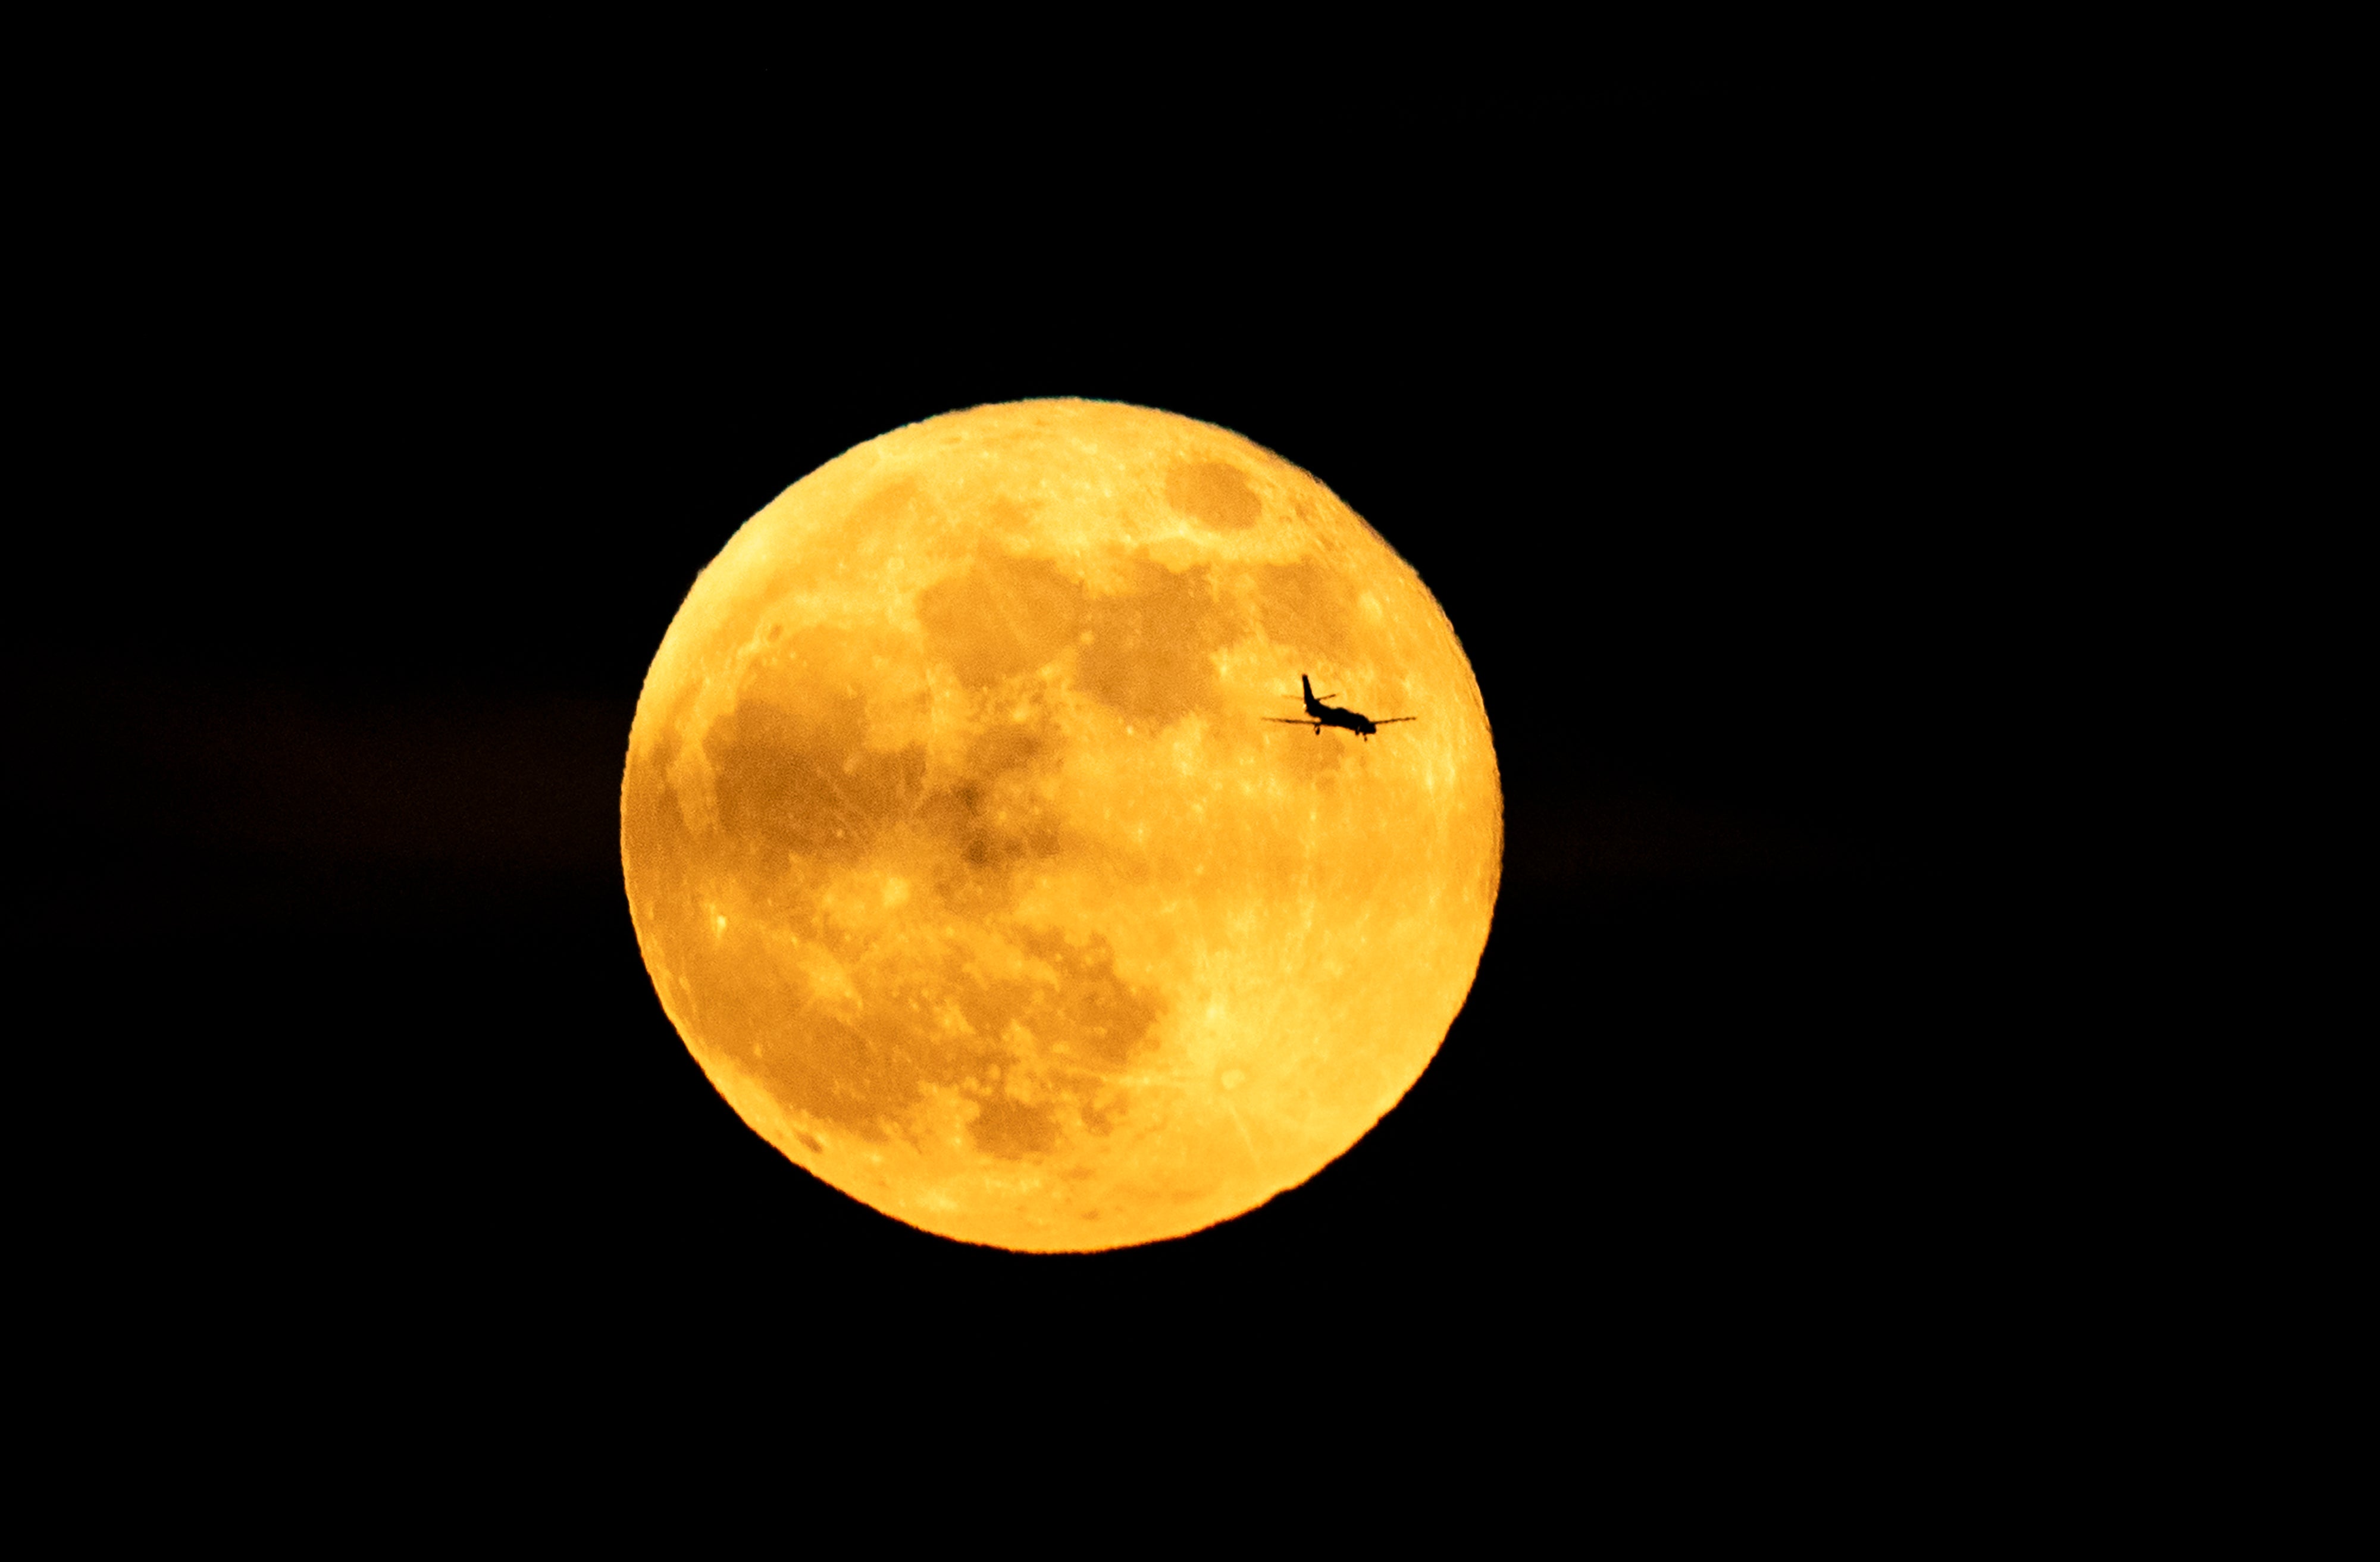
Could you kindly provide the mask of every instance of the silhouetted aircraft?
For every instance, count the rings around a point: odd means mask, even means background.
[[[1342,727],[1367,739],[1379,726],[1417,720],[1415,716],[1386,718],[1376,721],[1358,713],[1324,703],[1314,695],[1308,676],[1301,675],[1304,702],[1306,714],[1304,717],[1261,718],[1269,721],[1291,725],[1311,725],[1317,736],[1327,726]]]

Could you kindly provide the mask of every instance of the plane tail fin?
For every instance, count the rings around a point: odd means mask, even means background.
[[[1309,677],[1301,674],[1301,682],[1305,701],[1309,703],[1313,702],[1314,698]]]

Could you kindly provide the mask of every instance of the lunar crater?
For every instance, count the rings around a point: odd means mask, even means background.
[[[1264,506],[1241,469],[1225,461],[1189,462],[1173,468],[1166,475],[1165,496],[1173,506],[1219,530],[1240,532],[1257,524]]]
[[[975,558],[965,568],[921,592],[917,615],[924,630],[926,655],[975,690],[1027,674],[1062,670],[1069,684],[1135,722],[1158,727],[1213,703],[1218,692],[1213,653],[1237,635],[1211,567],[1172,569],[1137,555],[1113,560],[1100,589],[1049,559],[995,555]]]

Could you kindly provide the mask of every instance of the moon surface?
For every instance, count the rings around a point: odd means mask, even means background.
[[[1233,433],[1165,412],[1114,404],[1053,399],[982,407],[913,424],[860,445],[802,479],[745,524],[693,586],[655,657],[638,704],[621,795],[624,875],[640,949],[665,1010],[707,1077],[749,1126],[801,1167],[879,1211],[941,1236],[1020,1251],[1090,1251],[1183,1236],[1245,1212],[1310,1178],[1369,1130],[1426,1069],[1468,993],[1488,931],[1501,867],[1501,793],[1478,684],[1446,616],[1412,568],[1316,478]],[[1368,738],[1267,720],[1296,714],[1299,675],[1365,715],[1418,717]]]

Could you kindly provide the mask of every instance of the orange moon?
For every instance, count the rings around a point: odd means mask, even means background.
[[[650,665],[635,716],[621,799],[624,877],[641,952],[663,1007],[700,1068],[747,1125],[807,1171],[888,1215],[954,1239],[1026,1251],[1093,1251],[1184,1236],[1254,1208],[1340,1156],[1402,1097],[1432,1059],[1475,979],[1500,884],[1502,806],[1491,736],[1475,678],[1447,617],[1413,569],[1315,477],[1228,430],[1129,405],[1055,399],[989,406],[924,421],[859,445],[795,483],[743,526],[695,583]],[[1416,716],[1369,738],[1293,725],[1300,677],[1368,717]]]

